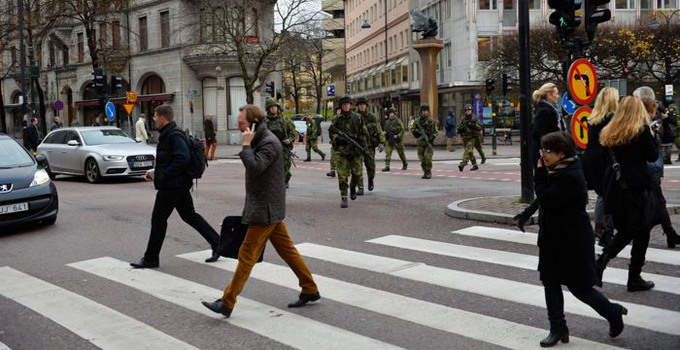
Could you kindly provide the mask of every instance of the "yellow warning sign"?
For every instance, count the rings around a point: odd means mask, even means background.
[[[128,102],[133,104],[136,103],[138,96],[136,92],[134,91],[129,91],[127,94],[127,100]]]
[[[577,59],[570,67],[568,74],[568,85],[569,91],[575,102],[582,105],[586,105],[592,102],[596,96],[597,92],[598,82],[595,68],[590,61],[583,59]]]
[[[135,105],[134,103],[124,103],[123,106],[128,115],[131,115]]]
[[[572,118],[571,123],[571,134],[574,141],[577,146],[582,149],[586,149],[588,142],[588,118],[592,112],[591,108],[587,106],[583,106],[576,110]]]

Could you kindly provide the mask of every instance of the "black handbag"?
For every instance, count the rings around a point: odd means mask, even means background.
[[[218,250],[218,252],[221,256],[229,258],[238,259],[239,251],[248,230],[248,225],[241,223],[242,217],[240,216],[228,216],[223,219],[220,234],[220,240]],[[264,254],[264,247],[262,253],[257,262],[262,262]]]

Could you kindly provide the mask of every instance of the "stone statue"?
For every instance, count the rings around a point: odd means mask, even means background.
[[[438,33],[438,27],[437,23],[434,18],[427,16],[417,9],[414,9],[410,11],[412,21],[411,22],[411,27],[413,32],[422,32],[422,38],[425,39],[434,38]]]

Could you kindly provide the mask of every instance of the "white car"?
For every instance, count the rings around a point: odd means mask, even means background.
[[[139,176],[144,175],[148,169],[154,169],[156,152],[155,148],[139,142],[126,132],[116,127],[105,126],[103,127],[73,127],[56,129],[48,134],[37,148],[37,154],[46,156],[48,173],[53,180],[58,174],[86,176],[88,182],[93,183],[99,182],[103,177],[116,177]]]

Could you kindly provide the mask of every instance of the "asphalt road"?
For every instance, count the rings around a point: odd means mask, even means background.
[[[158,269],[141,271],[127,269],[127,262],[139,259],[145,250],[155,192],[151,184],[135,178],[92,185],[79,178],[59,177],[56,181],[60,196],[60,213],[56,225],[5,232],[0,236],[0,342],[11,349],[141,349],[145,348],[252,349],[370,349],[393,348],[420,349],[455,349],[536,348],[549,329],[540,282],[532,262],[538,250],[532,245],[453,232],[490,227],[495,233],[512,227],[455,219],[445,215],[445,205],[460,199],[483,196],[520,194],[518,159],[493,159],[478,172],[458,172],[455,161],[436,162],[433,180],[422,180],[417,162],[411,162],[408,170],[377,174],[375,190],[349,203],[349,208],[341,209],[337,179],[327,178],[328,161],[298,162],[287,195],[287,227],[321,286],[322,301],[301,309],[286,309],[286,304],[297,298],[296,280],[269,245],[266,250],[265,263],[257,265],[230,319],[224,319],[202,307],[200,301],[217,299],[231,276],[232,262],[225,258],[210,266],[201,262],[209,255],[207,243],[174,213],[170,222]],[[629,307],[625,332],[613,341],[607,335],[607,322],[586,311],[579,302],[566,301],[572,348],[680,349],[680,307],[680,290],[628,293],[621,284],[605,283],[605,294]],[[217,230],[224,215],[239,215],[244,201],[243,167],[238,160],[223,159],[213,162],[193,193],[196,208]],[[668,250],[659,230],[654,230],[650,247],[663,253],[670,262],[648,261],[644,273],[661,275],[672,286],[680,276],[680,249]],[[669,167],[664,185],[669,202],[680,203],[680,170]],[[506,253],[516,253],[506,264],[492,260]],[[613,268],[626,269],[625,256],[612,262]],[[526,267],[512,265],[524,258],[530,262]]]

